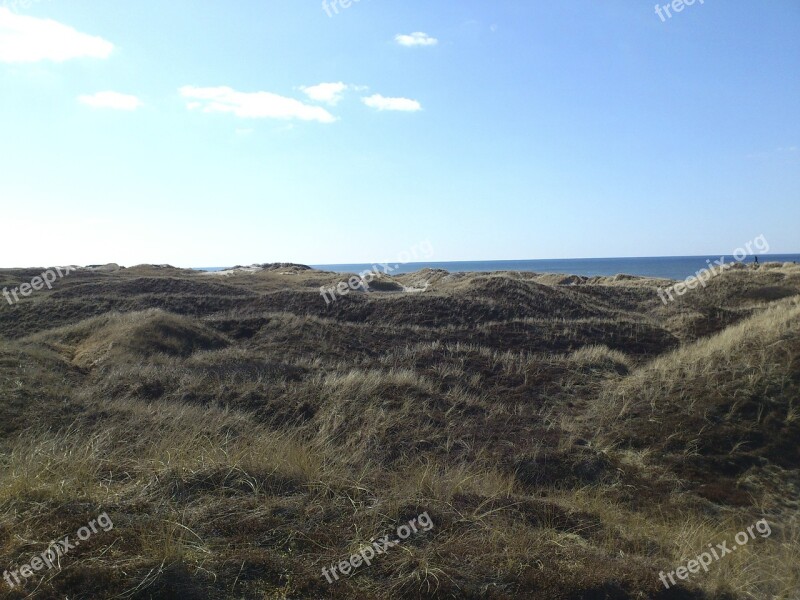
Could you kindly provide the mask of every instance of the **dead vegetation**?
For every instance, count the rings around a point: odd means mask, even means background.
[[[395,284],[325,303],[317,290],[338,278],[294,265],[277,265],[261,271],[214,276],[161,267],[75,272],[51,293],[43,292],[0,312],[0,569],[14,569],[105,510],[116,525],[65,557],[58,569],[36,573],[22,589],[0,588],[7,598],[316,598],[781,599],[800,599],[798,513],[800,414],[800,269],[791,265],[732,271],[664,307],[651,280],[636,278],[583,278],[521,273],[468,275],[429,271],[427,292],[410,294],[398,289],[417,288],[422,274],[398,277]],[[435,529],[409,540],[332,586],[320,571],[427,510]],[[773,532],[669,591],[660,583],[658,572],[670,570],[763,517]],[[4,271],[0,282],[24,281],[26,273]]]

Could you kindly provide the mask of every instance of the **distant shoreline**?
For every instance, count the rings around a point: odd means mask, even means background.
[[[721,255],[709,255],[705,256],[671,257],[607,258],[572,259],[546,259],[524,260],[419,262],[398,265],[391,274],[398,275],[413,273],[427,268],[445,270],[451,273],[516,271],[585,276],[611,276],[619,274],[668,279],[683,279],[707,266],[707,262],[719,259]],[[374,263],[353,263],[346,264],[309,265],[312,269],[342,273],[356,273],[372,268]],[[800,262],[800,254],[764,254],[759,256],[759,262],[764,263]],[[225,270],[231,267],[196,268],[195,270],[211,272]],[[745,264],[752,264],[753,259],[748,257]],[[725,256],[732,262],[733,256]]]

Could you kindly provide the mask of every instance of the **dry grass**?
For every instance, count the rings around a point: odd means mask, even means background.
[[[385,292],[354,295],[327,308],[315,289],[332,276],[294,269],[216,277],[142,267],[116,273],[75,273],[59,291],[16,306],[13,320],[0,312],[0,423],[0,563],[11,569],[106,511],[116,526],[62,559],[61,568],[39,573],[21,590],[3,590],[7,597],[132,598],[406,598],[798,599],[798,465],[800,304],[785,291],[800,292],[795,266],[738,271],[672,306],[661,307],[651,281],[634,278],[560,278],[532,274],[458,275],[430,272],[431,289],[420,295]],[[666,591],[657,577],[762,518],[767,518],[774,532],[727,556],[683,585]],[[320,572],[425,511],[435,524],[332,586]]]

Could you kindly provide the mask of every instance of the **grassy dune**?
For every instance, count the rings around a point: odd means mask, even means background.
[[[80,270],[0,314],[0,570],[13,570],[106,511],[115,528],[96,535],[15,589],[0,581],[0,595],[9,598],[343,598],[754,599],[800,599],[800,506],[800,266],[767,264],[758,269],[734,269],[664,306],[654,290],[669,282],[627,277],[569,277],[528,273],[454,274],[434,270],[386,279],[369,293],[352,293],[327,307],[318,290],[339,282],[342,276],[286,265],[251,273],[215,275],[149,266],[106,272]],[[321,571],[426,511],[435,525],[330,585]],[[762,518],[772,530],[667,590],[659,579],[716,543],[728,540]],[[0,271],[0,287],[28,281],[40,271]],[[425,292],[403,292],[424,280],[430,284]]]

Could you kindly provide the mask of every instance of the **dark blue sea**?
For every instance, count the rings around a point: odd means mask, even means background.
[[[518,260],[494,261],[424,262],[401,264],[389,262],[388,266],[393,269],[392,274],[404,274],[418,271],[424,268],[442,269],[452,272],[477,272],[516,271],[569,274],[588,276],[609,276],[617,274],[625,274],[682,280],[708,266],[708,260],[713,264],[720,259],[720,255],[712,256],[620,258]],[[310,265],[317,269],[345,273],[359,273],[373,268],[373,264]],[[800,254],[762,254],[758,256],[760,262],[800,262]],[[733,256],[727,256],[724,263],[737,262]],[[742,262],[749,264],[754,260],[752,256],[747,256]],[[221,270],[218,268],[200,270]],[[383,267],[377,265],[382,272]]]

